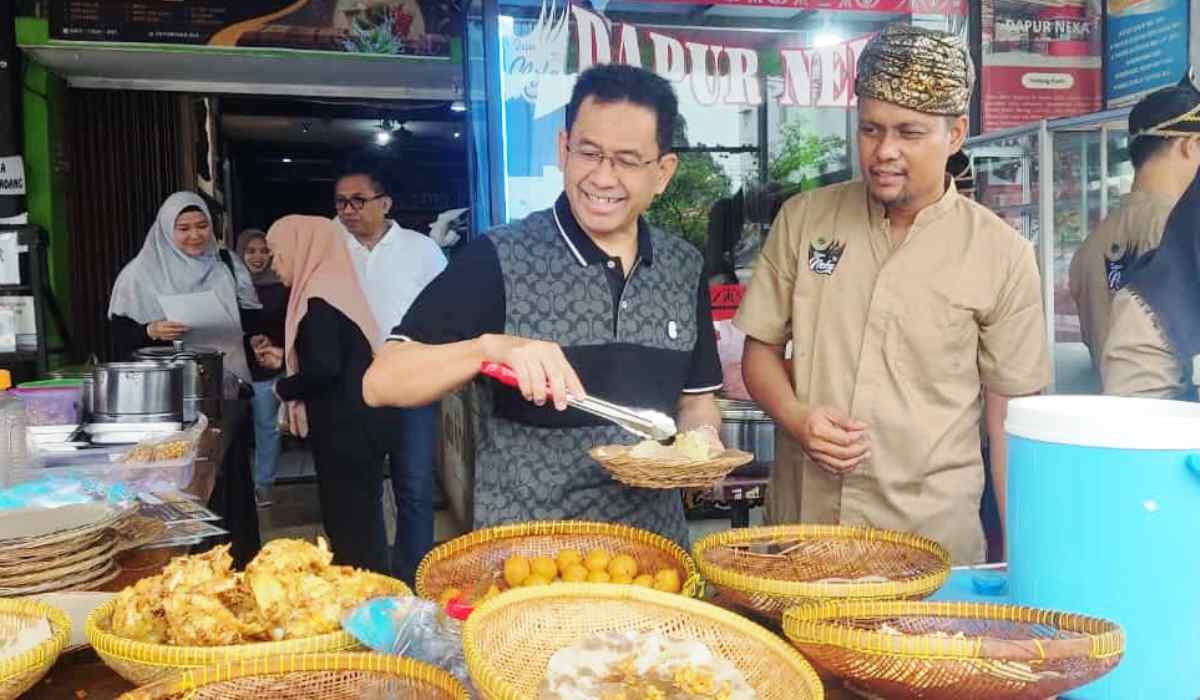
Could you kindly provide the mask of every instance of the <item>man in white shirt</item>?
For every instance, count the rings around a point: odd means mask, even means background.
[[[446,266],[446,259],[440,248],[428,236],[401,227],[387,217],[393,204],[381,179],[367,170],[350,168],[337,179],[335,197],[336,221],[344,231],[347,247],[383,338],[400,323],[415,298]],[[418,564],[433,545],[433,500],[434,464],[439,418],[435,405],[409,409],[380,409],[386,425],[382,432],[387,440],[391,479],[397,510],[396,533],[392,558],[392,570],[396,577],[412,584]]]

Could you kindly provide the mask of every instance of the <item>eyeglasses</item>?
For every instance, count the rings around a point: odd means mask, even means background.
[[[643,161],[638,159],[635,155],[627,153],[620,153],[613,155],[606,154],[601,150],[592,147],[584,146],[583,147],[567,145],[566,149],[569,154],[578,158],[593,168],[599,167],[606,160],[611,161],[614,170],[632,173],[638,171],[651,164],[658,162],[663,156]]]
[[[335,211],[342,212],[348,205],[354,211],[361,211],[369,202],[374,201],[386,196],[386,194],[378,194],[372,197],[353,196],[348,198],[344,197],[335,197]]]

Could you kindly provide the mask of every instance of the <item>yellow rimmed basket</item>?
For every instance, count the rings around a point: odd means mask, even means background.
[[[85,626],[85,636],[107,666],[127,680],[137,685],[144,685],[158,681],[184,671],[219,664],[261,658],[327,652],[338,652],[362,649],[357,640],[342,630],[312,637],[272,642],[259,642],[236,645],[203,647],[199,646],[178,646],[148,643],[120,637],[111,632],[111,618],[118,601],[114,599],[92,611],[88,616]],[[371,574],[396,596],[411,595],[411,590],[401,581],[376,574]]]
[[[685,458],[667,459],[657,459],[632,456],[632,446],[611,445],[596,447],[589,451],[589,455],[607,469],[614,479],[629,486],[654,489],[693,488],[709,487],[728,476],[731,472],[753,461],[753,454],[735,449],[729,449],[709,459],[699,460]]]
[[[641,571],[654,571],[670,567],[675,569],[682,584],[682,594],[697,598],[702,592],[700,578],[695,564],[686,551],[667,538],[645,530],[618,524],[581,521],[538,521],[481,529],[438,546],[425,557],[418,568],[415,580],[417,595],[430,600],[437,600],[444,591],[450,588],[468,591],[487,575],[501,571],[506,559],[514,555],[555,557],[560,550],[571,548],[586,554],[590,549],[603,548],[613,554],[624,553],[633,557]]]
[[[1055,696],[1099,678],[1119,664],[1126,644],[1120,626],[1102,619],[1019,606],[964,602],[950,603],[901,601],[842,602],[798,606],[787,611],[783,622],[785,634],[802,653],[820,669],[846,680],[849,687],[869,697],[899,699],[957,700],[963,698],[978,700],[1039,699]]]
[[[761,700],[823,700],[823,687],[812,666],[782,639],[744,617],[698,600],[627,585],[562,584],[554,586],[516,589],[497,596],[476,609],[466,621],[463,634],[464,650],[470,678],[484,700],[531,700],[536,698],[551,658],[558,650],[607,632],[659,632],[703,643],[710,651],[736,665]]]
[[[704,580],[717,592],[722,603],[778,624],[785,610],[796,605],[835,599],[870,600],[923,599],[945,584],[950,572],[950,552],[933,540],[910,534],[871,528],[829,525],[786,525],[728,530],[702,538],[693,545],[693,556]]]
[[[190,670],[124,694],[119,700],[236,700],[276,698],[321,698],[325,700],[349,700],[365,697],[421,698],[431,700],[469,700],[469,694],[463,684],[446,672],[429,665],[409,659],[372,653],[320,653],[247,659]]]
[[[11,599],[0,599],[0,635],[14,634],[27,627],[39,618],[45,618],[50,626],[51,637],[29,650],[13,657],[0,659],[0,700],[10,700],[20,696],[36,684],[51,668],[66,645],[70,634],[70,620],[65,612],[54,606],[34,601]]]

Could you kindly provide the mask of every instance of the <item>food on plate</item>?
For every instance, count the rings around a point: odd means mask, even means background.
[[[649,697],[658,700],[752,700],[758,696],[738,668],[731,662],[714,654],[708,647],[698,641],[673,637],[659,633],[631,632],[607,632],[559,650],[550,659],[545,677],[539,691],[539,700],[642,700]]]
[[[158,462],[177,460],[188,454],[192,447],[192,442],[187,439],[177,439],[155,444],[143,444],[136,446],[126,454],[122,461],[129,464],[146,464]]]
[[[664,445],[654,440],[645,440],[634,445],[628,453],[632,457],[654,460],[675,460],[684,459],[696,461],[711,459],[721,454],[724,448],[715,429],[710,426],[705,426],[699,429],[682,432],[675,435],[671,445]]]
[[[120,637],[149,643],[183,646],[213,646],[309,637],[339,630],[342,614],[365,600],[392,593],[383,579],[348,567],[332,565],[332,556],[323,538],[316,545],[300,540],[281,539],[269,542],[242,572],[234,572],[227,544],[200,555],[179,557],[171,561],[159,575],[145,578],[119,593],[111,620],[112,632]]]
[[[24,620],[20,623],[12,622],[6,623],[0,630],[0,660],[10,659],[30,651],[46,641],[52,638],[52,630],[46,618],[40,617]]]
[[[680,572],[672,567],[643,569],[634,556],[623,552],[612,553],[601,548],[594,548],[584,556],[578,550],[564,549],[555,554],[532,556],[513,555],[506,559],[498,569],[487,573],[478,581],[460,582],[441,591],[436,597],[440,607],[445,609],[453,602],[472,605],[478,605],[503,591],[517,588],[543,586],[562,582],[571,583],[608,583],[641,586],[671,593],[679,593],[682,589]]]

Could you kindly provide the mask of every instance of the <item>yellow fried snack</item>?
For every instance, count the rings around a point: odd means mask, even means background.
[[[336,631],[345,612],[369,598],[393,594],[385,579],[343,566],[331,566],[332,555],[322,539],[315,545],[299,540],[276,540],[268,543],[242,573],[233,571],[227,546],[218,547],[205,554],[175,558],[159,575],[146,578],[119,593],[111,622],[113,632],[120,637],[153,643],[187,646],[211,646],[306,637]]]

